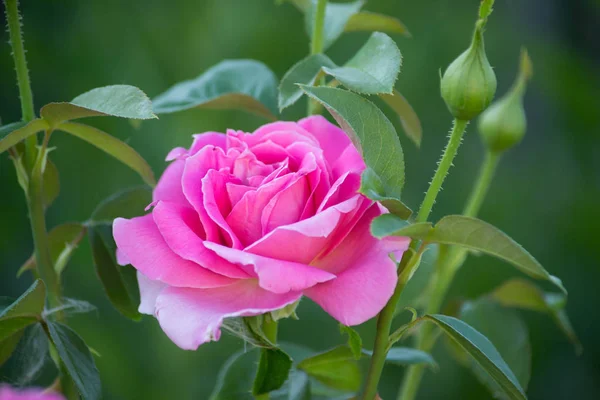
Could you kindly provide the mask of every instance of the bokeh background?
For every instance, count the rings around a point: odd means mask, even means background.
[[[528,392],[531,399],[600,399],[600,250],[598,230],[600,213],[600,4],[597,0],[497,0],[486,33],[487,54],[498,75],[498,94],[504,93],[515,77],[520,45],[528,47],[536,71],[525,100],[529,126],[524,142],[505,156],[480,217],[502,228],[534,254],[551,273],[561,277],[570,294],[567,310],[585,348],[579,357],[548,316],[523,313],[529,327],[533,352],[533,372]],[[64,101],[94,87],[120,83],[136,85],[153,97],[176,82],[193,77],[225,58],[254,58],[267,63],[280,78],[289,67],[308,53],[308,42],[301,15],[291,4],[276,6],[271,0],[131,0],[125,1],[23,0],[24,30],[36,107],[52,101]],[[98,312],[74,317],[70,323],[101,356],[97,358],[105,399],[208,399],[219,369],[227,357],[243,345],[239,339],[228,336],[193,353],[180,350],[165,337],[152,317],[135,324],[120,316],[108,303],[92,266],[89,245],[83,241],[63,276],[67,295],[97,304]],[[450,126],[450,117],[439,95],[439,72],[467,46],[478,4],[476,0],[395,1],[371,0],[364,9],[397,16],[411,29],[413,39],[394,36],[405,59],[397,85],[419,113],[425,132],[420,151],[402,136],[407,166],[406,202],[415,209],[425,191]],[[51,155],[61,174],[61,195],[47,213],[49,228],[64,221],[84,221],[100,201],[117,190],[142,183],[133,172],[96,149],[65,134],[56,133],[50,145],[58,147]],[[125,121],[107,118],[87,121],[122,139],[139,151],[159,174],[165,167],[164,157],[173,146],[189,146],[191,133],[232,128],[251,131],[265,121],[241,112],[192,110],[144,123],[138,131]],[[33,250],[24,199],[7,155],[0,155],[0,295],[17,296],[31,283],[30,275],[15,279],[15,272]],[[471,126],[433,214],[434,219],[461,210],[483,154],[475,128]],[[447,357],[442,345],[434,351],[442,370],[426,374],[419,398],[480,399],[491,397],[470,373]],[[279,337],[320,350],[343,341],[334,322],[306,299],[299,308],[300,321],[283,321]],[[457,276],[450,294],[473,299],[518,273],[510,266],[489,258],[470,258]],[[4,124],[20,119],[20,112],[7,33],[0,29],[0,116]],[[335,61],[343,62],[366,41],[367,33],[351,33],[339,40],[328,52]],[[404,370],[388,366],[382,386],[382,398],[393,399]],[[303,102],[282,115],[285,120],[301,118],[305,109]],[[366,344],[372,343],[373,323],[360,327]]]

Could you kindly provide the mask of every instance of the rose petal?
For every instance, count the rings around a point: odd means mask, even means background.
[[[332,167],[332,175],[333,179],[338,179],[338,177],[347,172],[351,172],[360,174],[366,167],[365,163],[361,155],[354,146],[355,145],[350,144],[343,150],[337,160],[333,162]]]
[[[225,287],[211,289],[167,288],[162,291],[156,302],[156,314],[162,328],[169,338],[180,348],[188,350],[195,350],[199,345],[212,340],[219,340],[221,333],[220,328],[224,318],[258,315],[284,307],[298,300],[302,294],[295,292],[291,292],[284,294],[275,294],[261,289],[255,280],[244,280]]]
[[[123,251],[118,248],[116,250],[116,259],[118,264],[122,266],[126,266],[126,265],[130,264],[130,261],[129,260],[123,252]]]
[[[197,264],[182,258],[174,253],[167,245],[151,215],[129,219],[117,218],[113,224],[113,235],[119,249],[137,270],[153,280],[158,280],[173,286],[204,288],[217,287],[233,283],[233,279],[213,273]]]
[[[183,193],[181,180],[185,165],[185,160],[179,159],[173,162],[166,168],[153,191],[153,200],[156,201],[164,200],[181,204],[190,204]]]
[[[227,217],[226,222],[240,240],[242,244],[246,246],[258,240],[262,235],[261,217],[264,209],[271,200],[287,186],[295,176],[288,174],[272,181],[244,194],[241,200],[235,204],[233,208]]]
[[[222,133],[216,132],[205,132],[200,134],[193,134],[194,141],[188,153],[190,157],[195,154],[199,151],[206,146],[215,146],[220,148],[224,150],[226,149],[226,135]]]
[[[255,155],[247,150],[246,150],[238,156],[233,163],[232,174],[239,178],[242,182],[246,182],[250,178],[257,175],[266,176],[274,170],[274,165],[265,165],[263,162],[259,161]]]
[[[289,159],[287,158],[280,162],[278,167],[272,172],[268,175],[262,180],[261,184],[265,185],[266,184],[281,176],[285,175],[291,172],[289,168]]]
[[[248,278],[249,276],[237,266],[228,262],[206,248],[203,240],[204,232],[196,213],[192,208],[180,206],[173,203],[159,202],[154,209],[152,214],[155,222],[161,234],[169,247],[177,254],[183,258],[194,262],[205,268],[218,274],[233,278]]]
[[[65,400],[65,397],[61,394],[46,388],[13,388],[4,383],[0,383],[0,400]]]
[[[292,291],[299,291],[313,286],[319,283],[334,279],[335,275],[323,270],[303,264],[269,258],[207,242],[205,246],[214,251],[220,256],[229,261],[240,265],[249,273],[255,273],[258,277],[260,287],[274,293],[286,293]]]
[[[285,149],[285,148],[271,141],[267,141],[256,144],[252,147],[252,151],[258,159],[264,163],[269,164],[273,164],[278,162],[282,162],[288,158],[288,154]]]
[[[270,140],[284,147],[286,147],[295,142],[302,141],[318,145],[319,143],[317,139],[311,133],[295,122],[283,121],[279,121],[267,124],[266,124],[257,129],[254,133],[246,135],[243,140],[248,143],[251,147],[256,144]]]
[[[262,226],[262,235],[266,234],[279,226],[287,225],[299,221],[310,194],[309,181],[307,176],[298,176],[289,186],[276,193],[261,211],[262,213],[260,220],[259,227]],[[254,239],[259,239],[260,235]]]
[[[355,196],[360,187],[360,182],[361,178],[359,174],[350,172],[346,172],[337,179],[323,199],[317,210],[317,214],[330,207],[343,202]]]
[[[256,188],[251,186],[229,182],[226,185],[227,194],[233,207],[240,201],[247,192],[256,190]]]
[[[188,150],[182,147],[177,147],[173,149],[167,154],[165,161],[169,162],[179,158],[183,156],[187,156],[188,152]]]
[[[302,127],[318,140],[321,149],[323,149],[325,157],[331,165],[333,165],[348,145],[351,145],[351,140],[344,131],[337,126],[331,123],[324,117],[320,115],[314,115],[298,121],[298,125]]]
[[[301,166],[299,172],[308,171],[310,193],[306,200],[305,207],[299,219],[307,218],[313,215],[330,188],[330,177],[328,164],[324,160],[322,150],[306,143],[302,142],[297,142],[287,147],[286,149],[292,158],[298,159],[302,160]]]
[[[362,196],[356,195],[355,197],[332,207],[310,218],[288,225],[278,227],[253,244],[246,248],[247,252],[266,257],[305,264],[309,264],[322,253],[331,247],[330,243],[342,241],[334,238],[337,234],[341,233],[343,238],[347,233],[337,229],[341,225],[347,230],[351,229],[351,222],[357,214],[359,218],[366,208],[360,207],[364,200]]]
[[[225,218],[231,211],[232,206],[228,196],[226,187],[227,183],[240,183],[238,179],[221,171],[213,170],[209,170],[206,175],[201,181],[203,197],[203,211],[210,219],[214,224],[220,228],[220,235],[228,246],[235,248],[241,248],[243,247],[239,239],[227,222]],[[207,235],[209,241],[214,241]]]
[[[408,238],[396,238],[378,241],[370,233],[369,228],[371,220],[380,213],[377,206],[373,204],[353,230],[341,244],[325,258],[319,261],[316,265],[337,274],[337,278],[328,282],[322,283],[308,289],[304,293],[323,308],[330,315],[342,323],[349,326],[361,324],[378,314],[392,295],[397,282],[397,272],[396,265],[389,257],[390,251],[399,254],[407,249],[410,241]]]
[[[207,240],[221,242],[221,233],[219,228],[209,216],[204,205],[204,198],[202,186],[202,180],[206,175],[209,170],[219,169],[230,166],[231,162],[226,156],[222,149],[218,147],[205,146],[197,153],[185,160],[185,167],[181,179],[181,184],[184,195],[197,212],[199,216],[207,236]]]
[[[162,282],[153,280],[150,279],[140,272],[138,270],[137,276],[140,294],[140,304],[138,310],[141,313],[151,315],[155,315],[155,310],[156,300],[158,296],[161,292],[167,285]]]

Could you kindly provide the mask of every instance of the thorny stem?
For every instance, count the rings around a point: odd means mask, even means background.
[[[373,400],[377,394],[378,385],[386,358],[390,332],[392,323],[395,313],[396,305],[408,280],[400,279],[391,298],[378,316],[376,336],[373,350],[373,354],[362,399],[367,400]],[[428,218],[435,201],[459,148],[468,121],[455,120],[448,143],[443,153],[441,160],[417,215],[416,222],[425,222]],[[411,240],[410,250],[405,252],[399,265],[400,276],[411,276],[410,271],[403,271],[410,264],[410,259],[414,256],[419,244],[419,240]]]
[[[446,257],[440,257],[436,271],[430,283],[428,291],[430,293],[428,297],[429,301],[426,308],[426,314],[435,314],[440,312],[445,297],[457,270],[463,265],[468,253],[464,248],[452,247],[447,249],[448,253]],[[500,153],[495,153],[488,151],[470,195],[462,215],[473,217],[477,215],[490,186],[492,180],[500,158]],[[409,368],[398,396],[398,400],[412,400],[416,397],[425,368],[416,365]],[[418,331],[416,339],[416,348],[423,351],[430,352],[435,342],[432,326],[426,325]]]
[[[439,192],[451,166],[458,149],[462,141],[462,137],[468,122],[463,120],[455,119],[448,143],[445,149],[435,174],[426,193],[425,197],[420,207],[418,214],[416,218],[416,222],[425,222],[428,218]]]
[[[23,38],[21,28],[21,19],[18,10],[18,0],[4,0],[5,4],[7,22],[10,40],[17,78],[17,81],[21,103],[22,116],[22,120],[27,122],[33,120],[35,117],[33,99],[28,69],[26,59]],[[26,165],[28,170],[32,170],[35,160],[37,140],[37,135],[32,135],[25,140],[26,150]]]

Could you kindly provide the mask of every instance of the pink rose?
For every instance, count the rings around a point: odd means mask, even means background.
[[[0,387],[0,400],[66,400],[62,395],[55,392],[46,391],[45,389],[36,388],[16,389],[9,387],[11,386],[4,385]]]
[[[153,194],[153,208],[150,214],[130,220],[119,218],[114,221],[114,237],[118,246],[117,257],[121,264],[130,263],[137,269],[141,295],[140,312],[155,315],[166,334],[182,349],[195,349],[202,343],[219,339],[223,318],[258,315],[281,308],[307,296],[340,322],[347,325],[359,324],[375,316],[391,297],[397,281],[396,266],[388,254],[394,252],[397,258],[408,248],[408,238],[377,240],[371,236],[369,229],[371,220],[386,210],[357,192],[365,165],[358,151],[343,131],[319,115],[295,122],[278,122],[265,125],[251,134],[230,130],[225,134],[211,132],[195,135],[191,149],[175,148],[166,158],[172,162],[162,176]]]

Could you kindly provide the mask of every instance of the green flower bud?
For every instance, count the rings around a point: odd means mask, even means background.
[[[483,31],[488,13],[484,17],[480,12],[480,18],[477,22],[470,47],[451,63],[446,70],[441,81],[441,94],[448,108],[455,118],[463,120],[471,120],[485,110],[492,100],[496,90],[497,83],[494,71],[488,61],[485,51],[483,36]]]
[[[523,98],[525,91],[527,80],[531,77],[532,71],[531,61],[524,49],[521,54],[520,71],[514,84],[507,94],[490,106],[481,116],[479,120],[478,128],[484,142],[489,149],[494,152],[502,152],[512,147],[520,142],[524,136],[526,131],[526,117],[523,105]]]

